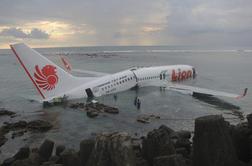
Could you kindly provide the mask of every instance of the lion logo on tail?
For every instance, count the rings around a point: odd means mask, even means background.
[[[38,86],[44,90],[50,91],[54,89],[58,82],[58,79],[56,67],[55,67],[51,65],[47,65],[42,68],[42,70],[40,69],[38,65],[36,65],[34,74],[35,80]]]

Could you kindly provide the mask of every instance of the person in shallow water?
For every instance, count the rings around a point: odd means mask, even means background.
[[[137,109],[140,109],[141,107],[141,102],[139,98],[137,100],[137,104],[136,102]]]
[[[134,104],[136,107],[137,105],[138,97],[135,97]]]
[[[115,93],[113,97],[116,102],[117,100],[117,95]]]

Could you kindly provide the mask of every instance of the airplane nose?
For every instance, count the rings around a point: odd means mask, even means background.
[[[195,68],[194,67],[192,68],[193,72],[193,79],[196,78],[197,74]]]

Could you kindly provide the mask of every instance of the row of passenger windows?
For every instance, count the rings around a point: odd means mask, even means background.
[[[133,77],[130,77],[126,78],[122,80],[118,81],[118,79],[113,80],[111,81],[115,83],[112,83],[106,86],[101,88],[102,90],[106,90],[114,87],[124,83],[128,81],[133,80]]]
[[[147,77],[139,78],[139,81],[147,80],[154,79],[158,79],[160,77],[158,76],[150,76],[152,77]]]

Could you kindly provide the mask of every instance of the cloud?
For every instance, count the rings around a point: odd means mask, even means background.
[[[213,44],[220,45],[249,45],[252,41],[252,24],[251,20],[252,14],[252,1],[244,0],[186,0],[182,1],[174,0],[122,0],[124,1],[112,0],[107,1],[99,0],[75,0],[71,1],[65,0],[31,0],[27,1],[13,0],[0,0],[0,44],[8,39],[1,36],[12,36],[16,39],[32,39],[28,41],[33,45],[67,46],[74,45],[141,45],[145,44],[168,45],[203,45],[212,46]],[[31,40],[35,38],[44,39],[49,40]],[[9,27],[18,27],[12,29]],[[32,32],[34,28],[38,29]]]
[[[7,29],[3,29],[0,33],[1,35],[6,36],[12,36],[16,38],[27,38],[27,34],[26,33],[21,30],[23,29],[15,28],[5,28]]]
[[[30,34],[27,34],[29,38],[38,39],[48,39],[49,38],[49,34],[48,34],[45,32],[39,29],[35,28],[31,30]]]
[[[154,32],[158,32],[163,30],[163,28],[159,27],[146,26],[142,28],[143,32],[151,33]]]
[[[23,38],[39,39],[47,39],[49,38],[49,34],[39,29],[35,28],[34,28],[29,32],[25,32],[20,28],[7,28],[3,29],[0,33],[0,35],[7,36],[12,36],[10,37],[25,39]]]

